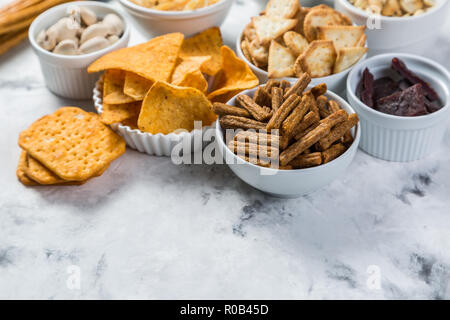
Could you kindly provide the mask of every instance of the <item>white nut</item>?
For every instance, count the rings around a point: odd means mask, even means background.
[[[102,23],[110,27],[111,32],[109,33],[119,36],[123,33],[124,29],[124,24],[122,20],[118,15],[112,13],[106,15],[103,20]]]
[[[59,54],[70,55],[74,55],[78,54],[78,48],[77,44],[74,40],[68,39],[67,39],[58,43],[54,49],[53,52]]]
[[[97,21],[97,17],[95,13],[91,10],[86,7],[81,7],[80,9],[80,13],[82,21],[88,26],[89,26],[96,23]]]
[[[51,50],[55,47],[56,43],[56,34],[53,32],[49,32],[45,30],[42,30],[38,35],[36,39],[37,42],[39,46],[40,46],[46,50]]]
[[[100,36],[96,36],[96,37],[90,39],[84,42],[79,48],[80,52],[84,54],[93,52],[107,47],[110,46],[110,42],[105,38]]]
[[[70,39],[75,40],[77,36],[77,33],[80,27],[81,27],[78,22],[77,23],[74,19],[67,17],[65,17],[61,19],[55,24],[50,27],[47,32],[52,34],[56,34],[56,41],[59,42],[63,40]]]
[[[119,37],[116,35],[112,35],[108,37],[107,38],[107,39],[111,45],[115,43],[119,40]]]
[[[102,37],[104,38],[111,33],[110,28],[106,25],[102,23],[98,23],[91,25],[85,29],[81,35],[81,40],[80,40],[82,44],[88,40],[93,38],[96,37]]]

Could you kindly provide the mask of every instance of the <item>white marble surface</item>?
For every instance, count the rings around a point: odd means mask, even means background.
[[[0,142],[3,151],[0,160],[0,298],[88,299],[95,298],[206,299],[311,298],[417,298],[450,299],[450,132],[446,136],[441,149],[424,160],[406,164],[391,163],[375,159],[360,151],[346,174],[324,189],[308,196],[290,200],[271,198],[241,182],[225,165],[173,165],[168,158],[151,157],[131,150],[112,164],[102,177],[78,187],[25,187],[16,180],[15,171],[19,153],[17,137],[31,122],[63,105],[78,105],[92,110],[92,101],[70,101],[53,96],[45,87],[38,63],[27,42],[0,57],[0,96],[2,132]],[[247,0],[236,4],[222,29],[226,43],[233,45],[236,31],[246,23],[247,16],[258,13],[260,2]],[[426,55],[450,67],[450,19],[433,46]],[[69,289],[67,268],[72,265],[80,266],[82,283],[79,289]],[[381,289],[367,287],[368,268],[371,264],[380,267]],[[142,36],[133,31],[131,43],[141,42]]]

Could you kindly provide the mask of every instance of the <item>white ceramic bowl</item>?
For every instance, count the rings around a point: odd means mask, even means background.
[[[190,36],[197,33],[214,26],[220,26],[225,19],[234,1],[235,0],[222,0],[215,4],[206,7],[191,11],[164,11],[147,8],[136,4],[128,0],[120,0],[121,5],[132,15],[135,17],[139,28],[143,31],[155,36],[175,32],[181,32],[186,36]]]
[[[366,33],[369,47],[370,49],[369,56],[391,52],[422,53],[429,49],[429,44],[433,42],[438,34],[437,30],[441,28],[447,18],[449,13],[450,1],[446,0],[436,0],[436,5],[431,9],[422,15],[409,17],[391,17],[381,16],[377,17],[380,24],[380,28],[370,28],[369,25],[373,25],[373,18],[368,21],[369,15],[368,13],[354,6],[346,0],[335,0],[335,9],[349,16],[353,21],[359,25],[367,25]]]
[[[350,103],[357,113],[360,119],[361,129],[361,139],[360,148],[373,156],[386,160],[403,162],[415,160],[425,157],[438,148],[446,129],[450,112],[450,99],[449,92],[450,74],[444,67],[431,60],[418,56],[399,53],[392,53],[373,57],[366,60],[351,71],[347,80],[347,97]],[[428,82],[433,89],[438,93],[441,102],[444,106],[438,111],[428,115],[413,117],[400,117],[379,112],[367,106],[354,94],[363,71],[367,67],[373,75],[375,79],[396,73],[390,68],[393,57],[401,59],[409,69]]]
[[[53,7],[39,15],[32,23],[29,30],[29,40],[35,53],[38,57],[47,87],[54,93],[67,98],[78,99],[89,99],[92,95],[92,91],[99,76],[98,74],[88,74],[87,67],[96,60],[107,53],[127,46],[129,41],[130,33],[128,24],[122,14],[109,5],[100,2],[88,1],[76,1],[67,3]],[[37,44],[36,39],[38,33],[52,25],[61,18],[67,15],[67,9],[75,5],[88,7],[93,10],[100,18],[110,13],[114,13],[118,15],[124,23],[125,28],[121,37],[117,42],[110,46],[101,50],[87,54],[72,56],[55,54],[42,48]]]
[[[208,130],[213,130],[213,126],[206,126],[201,129],[195,129],[190,132],[185,131],[181,131],[177,133],[163,134],[153,134],[142,131],[117,123],[110,126],[114,131],[124,138],[128,146],[140,152],[159,156],[176,157],[201,151],[206,141],[210,141],[212,139],[203,139]],[[103,90],[103,81],[102,76],[97,82],[93,91],[94,106],[97,112],[101,115],[103,108],[102,94]]]
[[[347,76],[354,65],[344,71],[324,77],[314,78],[311,79],[311,84],[315,85],[323,83],[326,83],[327,87],[330,91],[336,92],[340,94],[345,91],[345,84]],[[246,58],[242,51],[241,46],[241,41],[243,37],[243,29],[239,36],[236,40],[236,50],[239,57],[249,65],[251,69],[261,82],[259,83],[264,83],[268,81],[268,72],[262,69],[257,67],[250,61]],[[291,77],[281,78],[292,82],[297,80],[297,78]],[[357,64],[366,59],[367,53],[357,62]],[[367,42],[366,45],[367,48]]]
[[[352,161],[356,153],[360,139],[360,135],[359,124],[352,129],[352,133],[354,137],[354,142],[346,152],[337,158],[330,162],[316,167],[302,169],[286,170],[282,170],[260,167],[245,161],[238,157],[227,147],[225,142],[222,128],[221,128],[219,118],[216,122],[216,140],[218,145],[218,149],[222,156],[225,162],[236,175],[245,182],[257,189],[277,197],[286,198],[293,198],[313,192],[325,186],[335,179],[345,171]],[[331,99],[338,101],[341,107],[349,113],[354,113],[354,111],[346,101],[333,92],[327,91],[326,96]],[[257,88],[253,88],[242,92],[241,94],[253,95]],[[235,105],[235,96],[226,104]]]

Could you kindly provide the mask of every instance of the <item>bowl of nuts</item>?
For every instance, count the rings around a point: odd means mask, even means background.
[[[216,125],[216,139],[218,150],[225,162],[240,179],[257,189],[277,197],[292,198],[313,192],[325,186],[344,173],[351,163],[356,153],[360,138],[360,132],[358,116],[346,101],[327,89],[326,84],[310,85],[310,77],[306,74],[295,83],[284,80],[269,80],[266,84],[243,92],[233,98],[225,104],[217,102],[213,104],[213,111],[219,116]]]
[[[385,53],[396,52],[400,52],[420,54],[429,49],[429,44],[437,38],[439,30],[447,18],[450,1],[444,0],[335,0],[335,9],[345,14],[358,24],[367,26],[366,34],[371,56]]]
[[[91,97],[93,89],[98,78],[98,74],[88,74],[87,68],[92,62],[107,53],[127,46],[130,34],[128,25],[122,15],[110,5],[92,1],[78,1],[74,3],[68,3],[56,6],[44,12],[35,19],[29,28],[29,40],[39,60],[46,84],[50,91],[60,96],[75,99],[87,99]]]

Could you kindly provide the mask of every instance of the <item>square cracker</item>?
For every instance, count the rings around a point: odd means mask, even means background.
[[[19,145],[43,165],[63,180],[78,181],[86,180],[100,171],[125,152],[125,143],[123,139],[100,121],[100,117],[95,114],[86,112],[76,107],[63,107],[50,115],[44,116],[36,121],[27,129],[21,132],[19,139]]]
[[[252,21],[256,31],[257,37],[261,45],[265,45],[269,43],[291,29],[294,28],[297,23],[297,19],[291,19],[279,18],[263,16],[252,17]]]
[[[22,150],[20,155],[16,173],[18,180],[23,184],[27,186],[33,186],[38,185],[38,183],[31,179],[26,175],[26,169],[28,165],[27,160],[27,155],[26,151]]]
[[[310,42],[317,39],[317,27],[321,26],[334,25],[351,25],[351,21],[348,20],[348,18],[336,11],[328,7],[324,6],[318,6],[309,11],[305,17],[303,29],[304,29],[304,34],[307,40]]]
[[[333,71],[333,67],[336,59],[336,51],[332,40],[316,40],[311,42],[309,46],[302,55],[297,58],[296,64],[300,64],[300,67],[303,72],[307,72],[312,78],[318,77],[322,77],[330,75]]]
[[[300,34],[296,32],[292,31],[287,31],[283,36],[284,43],[288,46],[288,47],[294,54],[297,57],[304,52],[309,45],[308,41]]]
[[[355,47],[360,39],[364,34],[365,26],[317,26],[317,40],[333,40],[334,44],[337,51],[342,48],[351,47]]]
[[[267,5],[265,11],[266,16],[270,16],[282,18],[291,18],[295,16],[300,6],[299,1],[297,0],[270,0]]]
[[[289,49],[281,45],[277,41],[273,40],[271,43],[269,51],[268,76],[270,78],[274,78],[289,77],[294,75],[294,69],[295,57]]]

